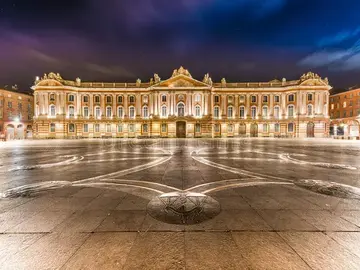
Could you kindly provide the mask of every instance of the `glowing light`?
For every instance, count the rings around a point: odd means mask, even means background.
[[[18,117],[17,116],[14,120],[15,122],[19,122],[20,121]]]

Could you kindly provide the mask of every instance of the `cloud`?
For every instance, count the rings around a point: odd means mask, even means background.
[[[324,66],[329,65],[351,55],[351,52],[347,50],[341,50],[337,51],[322,51],[313,53],[307,56],[299,62],[299,65],[304,66],[316,68],[314,67],[320,67]]]
[[[318,46],[323,47],[327,46],[331,46],[336,45],[355,37],[359,35],[360,33],[360,26],[353,30],[347,30],[339,32],[337,34],[330,36],[325,37],[319,40],[321,41],[318,42]]]
[[[135,76],[133,73],[123,67],[119,66],[105,66],[93,63],[86,63],[85,66],[89,71],[97,72],[103,74],[103,75],[114,76],[123,77],[134,78]]]

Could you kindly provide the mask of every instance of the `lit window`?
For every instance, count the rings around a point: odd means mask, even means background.
[[[200,102],[201,100],[201,95],[200,94],[196,94],[195,97],[195,102]]]
[[[268,107],[266,106],[264,106],[262,110],[262,114],[263,118],[267,118],[268,116]]]
[[[117,127],[118,133],[122,133],[123,131],[123,125],[122,124],[118,124]]]
[[[293,105],[289,105],[288,108],[288,117],[294,117],[294,106]]]
[[[268,124],[263,124],[263,133],[267,133],[268,131]]]
[[[148,125],[147,124],[143,124],[142,129],[143,127],[143,133],[147,133],[148,131]]]
[[[101,118],[101,111],[100,107],[95,107],[95,116],[97,119]]]
[[[185,107],[183,103],[179,103],[178,106],[178,116],[182,117],[183,116],[185,115]]]
[[[278,133],[280,132],[280,124],[278,123],[276,123],[274,129],[275,127],[275,132]]]
[[[251,115],[252,119],[256,119],[257,113],[257,108],[255,107],[251,107]]]
[[[134,124],[129,124],[129,132],[133,133],[134,131],[135,133],[135,129]]]
[[[99,124],[95,124],[95,132],[98,132],[96,133],[100,132],[100,125]]]
[[[201,110],[200,106],[197,105],[195,108],[195,115],[196,117],[200,117],[201,115]]]
[[[228,107],[227,117],[229,118],[233,118],[233,107],[231,106]]]
[[[219,118],[219,107],[215,106],[217,107],[214,107],[214,116],[215,118]]]
[[[106,117],[108,118],[112,117],[112,108],[111,107],[107,107],[106,110]]]
[[[83,110],[84,117],[89,117],[89,108],[88,107],[84,107]]]
[[[51,133],[55,132],[55,126],[56,128],[55,123],[51,123],[50,126],[50,132],[53,132]]]
[[[75,111],[74,106],[69,106],[69,115],[70,117],[74,117],[74,113]]]
[[[162,106],[161,109],[161,116],[163,117],[167,117],[167,107],[166,106]]]
[[[88,130],[88,124],[84,124],[83,127],[84,132],[86,132],[87,134]]]
[[[244,119],[245,117],[245,108],[246,107],[242,106],[240,108],[239,114],[241,119]]]
[[[240,103],[244,103],[245,101],[245,96],[244,95],[240,95],[239,99]]]
[[[123,107],[118,107],[118,116],[119,118],[123,118]]]
[[[148,108],[149,107],[145,106],[143,108],[143,118],[148,118]]]
[[[143,101],[144,103],[148,103],[148,96],[146,95],[143,96]]]
[[[312,116],[313,114],[313,107],[310,103],[307,107],[307,114],[308,116]]]
[[[233,96],[228,96],[228,102],[231,103],[233,102]]]
[[[111,124],[106,124],[106,132],[109,133],[111,132]]]
[[[75,125],[72,123],[70,123],[69,126],[69,132],[73,133],[74,131],[75,133]]]
[[[55,105],[51,105],[50,108],[50,115],[51,117],[55,117],[56,115],[56,110]]]
[[[277,119],[279,119],[280,115],[280,107],[279,106],[275,106],[274,109],[274,117]]]
[[[136,118],[135,117],[135,107],[130,107],[129,110],[129,117],[132,119]]]
[[[335,109],[334,108],[334,104],[331,104],[331,110]]]

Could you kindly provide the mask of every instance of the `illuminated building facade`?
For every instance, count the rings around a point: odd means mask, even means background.
[[[360,88],[357,87],[344,92],[333,94],[330,97],[330,106],[329,108],[331,120],[330,135],[336,137],[355,139],[359,139],[360,121]]]
[[[193,79],[189,71],[181,67],[173,71],[171,78],[162,81],[157,74],[147,82],[143,82],[139,79],[134,83],[117,83],[83,82],[78,78],[74,81],[64,80],[58,73],[45,74],[43,78],[37,78],[33,87],[35,102],[34,133],[37,138],[67,138],[80,137],[84,138],[113,137],[176,137],[181,138],[204,137],[326,137],[329,133],[329,118],[328,114],[330,85],[327,78],[323,79],[311,72],[305,74],[298,80],[289,81],[285,79],[281,81],[237,83],[227,82],[224,78],[216,84],[207,73],[202,80]]]
[[[32,129],[33,107],[34,100],[32,95],[10,90],[0,89],[0,139],[4,140],[23,139],[32,137]]]

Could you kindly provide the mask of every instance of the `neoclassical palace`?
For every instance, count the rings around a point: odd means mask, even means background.
[[[82,82],[80,78],[73,81],[63,79],[59,74],[52,73],[46,74],[41,78],[37,77],[33,87],[35,107],[34,126],[34,138],[88,138],[113,137],[242,137],[327,137],[329,133],[329,92],[331,88],[327,78],[323,79],[316,74],[310,72],[301,76],[299,80],[274,80],[267,82],[227,82],[224,77],[219,83],[213,82],[208,73],[202,80],[194,79],[188,71],[182,67],[173,71],[171,78],[162,80],[157,73],[147,82],[142,82],[139,78],[135,83]]]

